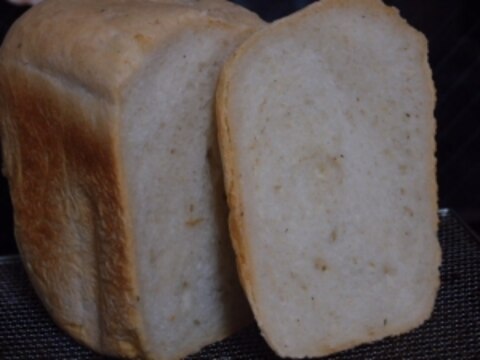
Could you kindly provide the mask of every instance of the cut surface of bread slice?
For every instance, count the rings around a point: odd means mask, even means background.
[[[291,357],[321,356],[410,330],[422,324],[431,314],[439,284],[440,249],[437,237],[437,190],[435,176],[434,110],[435,94],[427,59],[426,39],[403,20],[395,9],[387,7],[379,0],[323,0],[256,33],[237,49],[224,67],[217,92],[217,116],[230,215],[230,226],[242,282],[259,325],[266,340],[279,355]]]
[[[228,335],[251,320],[251,315],[237,278],[226,222],[226,207],[213,111],[213,101],[219,70],[225,58],[262,23],[256,16],[225,1],[48,0],[31,9],[12,27],[0,52],[1,128],[5,172],[8,177],[14,206],[16,239],[27,271],[39,296],[56,323],[79,341],[100,352],[111,355],[157,359],[178,359]]]

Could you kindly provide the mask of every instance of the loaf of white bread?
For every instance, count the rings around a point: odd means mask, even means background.
[[[437,239],[437,207],[433,108],[435,100],[425,38],[379,0],[324,0],[267,27],[254,15],[223,0],[47,0],[24,15],[10,31],[0,51],[0,124],[4,161],[13,201],[17,242],[30,279],[55,322],[82,343],[107,355],[163,360],[178,359],[228,335],[252,319],[238,281],[226,223],[226,207],[213,107],[215,90],[218,132],[230,213],[230,229],[242,284],[263,335],[280,357],[317,357],[411,330],[430,317],[439,284],[440,250]],[[224,61],[241,44],[223,69],[217,89],[217,78]]]
[[[29,277],[46,308],[57,324],[80,342],[101,353],[116,356],[167,360],[178,359],[230,334],[253,319],[238,281],[226,221],[226,206],[213,112],[213,101],[218,74],[224,60],[234,48],[263,23],[257,16],[228,2],[219,0],[127,0],[47,0],[28,11],[10,30],[0,51],[0,109],[4,170],[9,181],[14,209],[16,238]]]
[[[321,356],[408,331],[422,324],[431,314],[439,284],[440,249],[437,237],[437,189],[435,177],[434,108],[435,94],[427,58],[427,44],[425,38],[405,22],[395,9],[387,7],[379,0],[323,0],[256,33],[238,48],[223,70],[217,93],[217,108],[220,145],[230,211],[230,229],[242,281],[258,324],[266,340],[279,355],[298,358]]]

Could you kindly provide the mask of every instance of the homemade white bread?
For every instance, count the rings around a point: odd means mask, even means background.
[[[1,130],[5,172],[8,177],[14,208],[16,237],[23,260],[31,280],[45,306],[57,324],[78,340],[99,352],[112,355],[156,359],[178,359],[230,334],[252,318],[238,280],[226,222],[226,206],[213,112],[213,100],[218,74],[223,61],[234,48],[262,24],[258,17],[225,1],[48,0],[31,9],[11,29],[0,52]]]
[[[273,349],[281,356],[296,357],[321,356],[410,330],[422,324],[431,314],[439,284],[440,247],[437,238],[437,189],[435,177],[434,110],[434,89],[427,60],[426,39],[403,20],[395,9],[387,7],[379,0],[324,0],[257,32],[238,49],[224,67],[217,94],[217,116],[230,215],[230,227],[242,282],[262,333]]]

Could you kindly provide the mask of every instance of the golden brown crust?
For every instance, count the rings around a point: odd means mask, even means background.
[[[228,217],[230,235],[236,256],[237,267],[241,283],[252,307],[255,307],[255,302],[252,282],[250,257],[245,231],[243,203],[241,202],[242,194],[238,180],[241,175],[237,173],[237,159],[232,142],[232,137],[229,125],[229,101],[228,97],[229,89],[229,69],[237,55],[236,52],[225,65],[220,75],[217,89],[215,105],[219,147],[222,160],[223,171],[225,187],[229,209],[229,219]]]
[[[128,80],[133,73],[141,67],[158,44],[189,23],[204,18],[247,29],[255,24],[260,26],[261,20],[251,13],[225,1],[215,0],[192,1],[184,0],[161,1],[129,0],[68,0],[51,0],[37,5],[26,13],[12,26],[2,46],[3,60],[32,65],[42,71],[55,74],[83,86],[91,92],[111,100],[117,95],[119,90]]]
[[[16,66],[3,67],[2,86],[10,114],[3,122],[4,136],[4,152],[9,160],[7,166],[11,191],[15,212],[15,230],[18,244],[30,276],[45,305],[58,324],[74,333],[78,340],[87,344],[96,350],[111,354],[136,355],[138,351],[138,336],[133,330],[137,325],[135,303],[136,290],[131,271],[132,256],[130,235],[126,230],[125,213],[120,186],[117,160],[113,146],[111,122],[89,123],[88,119],[111,116],[106,109],[83,108],[73,94],[67,92],[55,83],[32,70]],[[97,307],[96,311],[100,317],[98,323],[87,324],[69,315],[70,297],[82,298],[81,290],[96,298]],[[85,283],[77,288],[75,278],[91,271],[88,266],[95,267]],[[77,241],[83,241],[83,248],[75,251]]]

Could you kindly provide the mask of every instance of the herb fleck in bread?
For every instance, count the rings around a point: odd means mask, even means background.
[[[14,206],[16,237],[29,276],[45,306],[56,322],[79,341],[102,353],[119,356],[138,356],[154,359],[178,359],[230,334],[252,318],[238,282],[226,224],[226,209],[213,115],[213,98],[220,66],[232,50],[262,24],[256,16],[225,1],[47,0],[29,11],[13,26],[0,52],[0,100],[3,155]]]
[[[309,357],[321,356],[410,330],[422,324],[431,314],[439,284],[440,249],[437,239],[437,189],[435,177],[435,150],[434,89],[427,60],[426,39],[403,20],[395,9],[387,7],[379,0],[324,0],[257,32],[238,49],[224,67],[217,92],[217,118],[230,214],[230,227],[242,282],[258,323],[266,340],[280,356]]]

